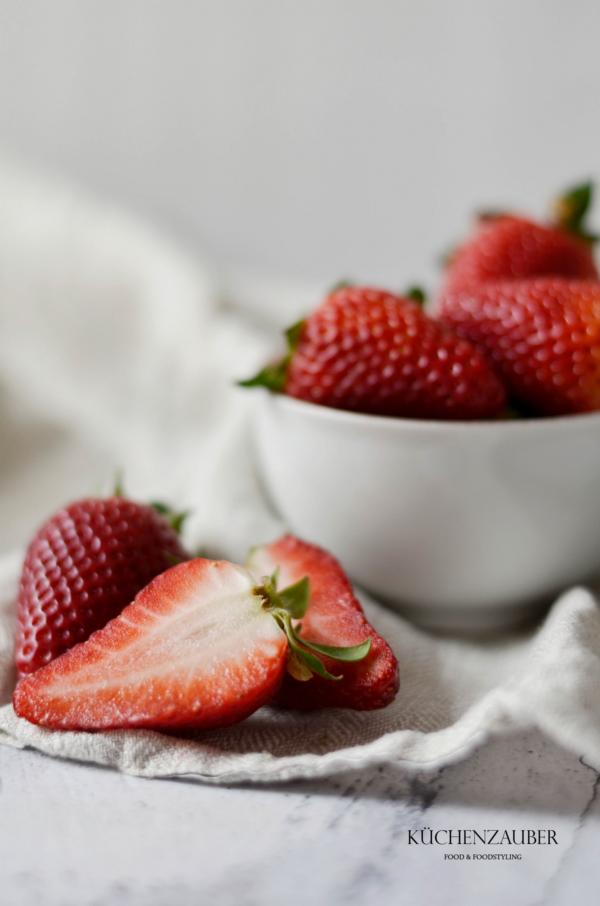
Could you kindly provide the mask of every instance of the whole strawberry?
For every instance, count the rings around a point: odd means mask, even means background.
[[[308,318],[286,332],[290,349],[285,359],[262,370],[255,378],[242,382],[243,386],[264,386],[310,402],[334,408],[381,415],[436,419],[473,419],[494,417],[502,410],[505,400],[503,387],[480,351],[428,317],[417,302],[380,289],[344,286],[334,290]]]
[[[441,301],[440,315],[452,328],[484,350],[504,380],[512,400],[534,414],[559,415],[600,409],[600,282],[551,278],[539,278],[534,280],[504,281],[448,291]]]
[[[481,215],[474,235],[451,255],[446,272],[446,289],[455,289],[498,280],[516,280],[547,276],[556,276],[579,279],[596,279],[598,274],[593,255],[593,237],[584,230],[584,221],[592,200],[592,185],[585,184],[569,191],[555,202],[553,221],[548,224],[540,224],[525,218],[504,213]]]
[[[118,614],[150,580],[171,566],[175,560],[187,559],[176,530],[154,507],[137,503],[119,496],[109,498],[80,500],[57,512],[42,525],[28,547],[22,571],[17,607],[17,632],[15,659],[20,674],[31,673],[90,635]]]

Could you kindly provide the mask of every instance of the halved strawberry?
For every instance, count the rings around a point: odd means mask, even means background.
[[[299,638],[291,624],[292,617],[302,617],[308,602],[309,584],[306,578],[279,592],[272,576],[258,583],[248,571],[231,563],[198,558],[173,567],[153,580],[122,613],[88,639],[24,679],[17,686],[12,700],[17,715],[52,729],[91,730],[132,727],[201,729],[223,727],[243,719],[273,697],[283,677],[290,645],[293,667],[333,679],[311,648]],[[371,646],[363,634],[359,645],[343,651],[323,649],[343,660],[363,658]]]
[[[14,692],[14,706],[17,714],[43,726],[60,729],[105,729],[123,727],[220,727],[241,720],[273,696],[283,676],[287,646],[286,634],[263,608],[261,599],[254,591],[254,581],[246,570],[227,562],[196,559],[175,566],[152,581],[120,615],[84,642],[21,681]]]
[[[280,584],[284,586],[296,583],[303,575],[310,579],[310,598],[305,615],[297,628],[300,638],[310,643],[344,646],[356,645],[367,637],[372,641],[370,651],[360,662],[341,665],[331,663],[324,657],[324,662],[329,669],[342,674],[342,678],[338,683],[328,682],[318,674],[303,682],[301,669],[295,678],[288,671],[279,693],[278,703],[287,707],[310,710],[327,706],[367,710],[385,706],[393,700],[399,688],[398,663],[389,645],[369,624],[346,576],[339,563],[330,554],[315,546],[288,535],[268,545],[254,548],[250,554],[247,566],[257,576],[270,575],[277,570]]]

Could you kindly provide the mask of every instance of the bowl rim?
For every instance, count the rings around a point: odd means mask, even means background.
[[[543,416],[532,418],[464,420],[437,420],[375,415],[334,408],[306,401],[278,393],[260,389],[264,404],[277,405],[308,416],[349,425],[370,427],[387,431],[415,431],[424,430],[450,434],[465,433],[495,433],[499,431],[528,433],[564,430],[568,425],[572,428],[592,427],[600,425],[600,411],[557,416]]]

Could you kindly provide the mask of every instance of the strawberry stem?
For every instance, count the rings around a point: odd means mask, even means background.
[[[122,469],[118,469],[115,474],[114,479],[114,483],[112,492],[112,496],[117,497],[124,497],[123,477],[123,473]]]
[[[365,658],[371,649],[371,638],[367,639],[358,645],[345,647],[331,646],[311,642],[301,636],[301,624],[294,625],[293,620],[299,620],[305,615],[310,599],[310,581],[307,576],[281,591],[277,591],[278,570],[271,576],[267,576],[262,579],[262,585],[256,587],[255,592],[263,601],[263,607],[270,613],[287,636],[290,652],[288,660],[288,670],[295,679],[308,680],[315,674],[332,681],[339,681],[343,676],[330,673],[317,655],[322,655],[339,662],[356,662]]]

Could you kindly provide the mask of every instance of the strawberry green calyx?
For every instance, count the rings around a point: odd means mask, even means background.
[[[498,208],[486,208],[477,210],[475,214],[476,221],[480,223],[490,223],[501,219],[510,216],[510,212],[504,209]]]
[[[287,329],[284,333],[286,339],[287,351],[284,357],[277,361],[267,365],[251,378],[238,381],[238,385],[244,387],[263,387],[278,394],[284,391],[288,367],[298,344],[305,321],[300,320]]]
[[[112,496],[120,498],[124,497],[123,477],[123,473],[121,469],[118,469],[115,474],[114,479],[114,483],[112,491]]]
[[[427,301],[427,297],[425,292],[423,288],[415,285],[407,289],[405,293],[405,297],[413,301],[419,305],[419,306],[424,307]]]
[[[345,279],[341,279],[331,286],[328,292],[328,296],[329,295],[341,290],[350,288],[355,285],[351,280]]]
[[[287,670],[294,678],[303,681],[311,679],[314,674],[326,679],[336,681],[342,679],[342,675],[335,675],[329,672],[318,655],[342,662],[356,662],[365,658],[370,651],[371,645],[370,637],[357,646],[341,647],[324,645],[311,642],[301,636],[301,623],[293,624],[305,615],[310,599],[310,581],[306,576],[281,591],[277,590],[278,570],[273,575],[264,577],[254,591],[263,600],[263,606],[274,618],[287,637],[289,648]]]
[[[165,519],[173,530],[180,536],[185,520],[190,516],[190,511],[175,511],[167,504],[161,501],[150,501],[149,506]],[[114,483],[112,491],[112,496],[118,498],[124,498],[125,494],[122,470],[118,470],[115,475]]]
[[[174,511],[169,505],[159,501],[152,501],[150,505],[159,515],[163,516],[172,528],[177,534],[181,534],[184,523],[190,514],[190,510],[182,511]]]
[[[593,197],[594,187],[593,182],[587,182],[571,188],[554,201],[552,210],[553,220],[557,226],[590,242],[596,241],[598,237],[588,232],[585,226],[585,219],[591,207]]]
[[[263,387],[275,393],[281,393],[284,389],[289,361],[287,355],[285,358],[275,363],[267,365],[251,378],[239,381],[238,385],[245,388]]]

